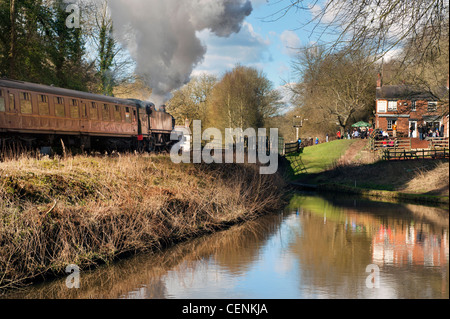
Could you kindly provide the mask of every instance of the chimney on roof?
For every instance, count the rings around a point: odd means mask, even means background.
[[[383,82],[382,75],[380,72],[378,75],[377,86],[377,88],[381,88],[383,86]]]

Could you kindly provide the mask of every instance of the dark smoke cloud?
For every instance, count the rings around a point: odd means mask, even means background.
[[[162,103],[168,98],[171,92],[187,83],[194,68],[203,61],[206,52],[206,48],[197,36],[197,32],[207,29],[220,37],[227,37],[240,31],[244,19],[252,13],[252,5],[250,0],[110,0],[109,5],[117,34],[121,42],[125,45],[136,62],[136,73],[144,77],[153,90],[152,98],[157,103]]]

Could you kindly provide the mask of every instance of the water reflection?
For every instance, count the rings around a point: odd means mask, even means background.
[[[365,201],[351,198],[306,196],[294,196],[283,214],[269,216],[223,232],[186,243],[159,253],[148,254],[88,273],[82,273],[80,290],[68,290],[64,280],[32,287],[8,296],[12,298],[84,298],[103,298],[154,299],[177,298],[213,299],[242,298],[248,299],[365,298],[448,298],[449,249],[448,228],[448,211],[436,208]],[[368,289],[366,285],[366,266],[376,264],[380,269],[380,289]]]

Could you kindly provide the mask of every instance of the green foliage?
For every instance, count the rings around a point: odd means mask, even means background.
[[[99,91],[106,95],[111,96],[113,95],[114,82],[110,74],[114,59],[114,53],[115,41],[112,35],[113,33],[113,28],[112,24],[107,24],[104,19],[100,28],[99,47],[99,74],[101,79],[100,84],[100,89]]]
[[[89,76],[91,67],[84,59],[85,51],[82,28],[70,28],[66,26],[66,21],[69,15],[66,11],[66,4],[61,0],[46,1],[16,0],[0,1],[0,75],[14,79],[33,82],[86,91],[91,80]]]

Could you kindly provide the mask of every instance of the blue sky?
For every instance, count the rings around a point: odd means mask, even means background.
[[[200,32],[198,36],[207,47],[207,53],[204,60],[194,71],[193,76],[205,72],[215,74],[219,76],[231,69],[237,64],[256,67],[264,72],[276,88],[281,86],[286,82],[290,82],[296,80],[291,71],[291,63],[295,53],[295,48],[308,44],[312,40],[308,31],[300,27],[304,21],[311,18],[310,12],[305,10],[291,13],[280,19],[274,20],[271,16],[277,12],[286,5],[287,1],[269,0],[252,0],[253,12],[245,21],[239,33],[226,38],[220,38],[207,31]]]

